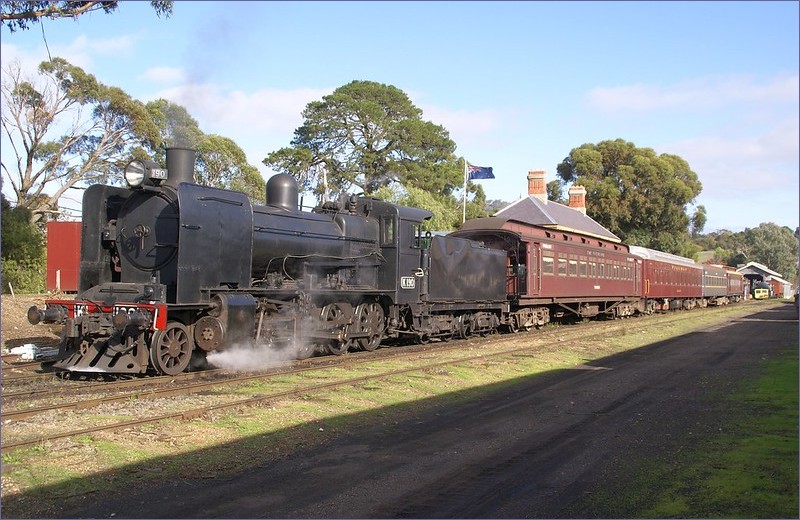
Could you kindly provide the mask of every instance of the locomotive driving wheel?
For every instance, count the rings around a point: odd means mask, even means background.
[[[169,375],[176,375],[182,372],[188,367],[194,345],[187,329],[183,324],[176,322],[170,322],[165,330],[156,331],[151,341],[150,350],[151,362],[158,373]]]
[[[376,302],[358,304],[357,308],[356,306],[353,328],[356,332],[365,332],[370,335],[365,338],[359,338],[357,341],[360,347],[366,351],[373,351],[378,348],[383,337],[384,323],[384,313],[380,304]]]
[[[331,303],[324,306],[321,311],[320,318],[323,322],[336,322],[342,319],[344,315],[343,309],[337,303]],[[327,352],[336,355],[344,355],[354,343],[352,340],[346,339],[341,341],[335,340],[327,344],[326,347]]]

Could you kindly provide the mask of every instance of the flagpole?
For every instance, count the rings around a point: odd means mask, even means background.
[[[463,199],[462,223],[465,223],[466,211],[466,205],[467,183],[467,179],[468,175],[466,158],[464,156],[464,176]]]

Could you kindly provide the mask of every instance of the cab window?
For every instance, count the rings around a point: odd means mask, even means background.
[[[382,218],[381,229],[381,239],[382,245],[394,245],[395,243],[396,232],[395,225],[395,219],[390,217],[388,218]]]
[[[430,249],[432,237],[430,233],[423,230],[421,224],[411,224],[411,232],[412,240],[411,247],[419,249]]]

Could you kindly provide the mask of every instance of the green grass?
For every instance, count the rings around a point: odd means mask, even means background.
[[[702,440],[692,449],[664,459],[635,461],[624,468],[626,487],[612,486],[597,493],[575,508],[579,511],[591,511],[600,516],[646,518],[798,518],[798,498],[798,354],[795,346],[782,351],[779,358],[766,362],[764,374],[755,383],[747,385],[729,399],[732,415],[739,418],[735,424],[725,424],[725,434]]]

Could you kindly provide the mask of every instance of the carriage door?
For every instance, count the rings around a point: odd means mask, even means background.
[[[524,247],[530,250],[530,254],[527,269],[528,274],[527,279],[527,295],[538,295],[540,287],[540,274],[541,270],[539,265],[541,254],[541,243],[536,243],[530,244],[526,242],[523,242]]]

